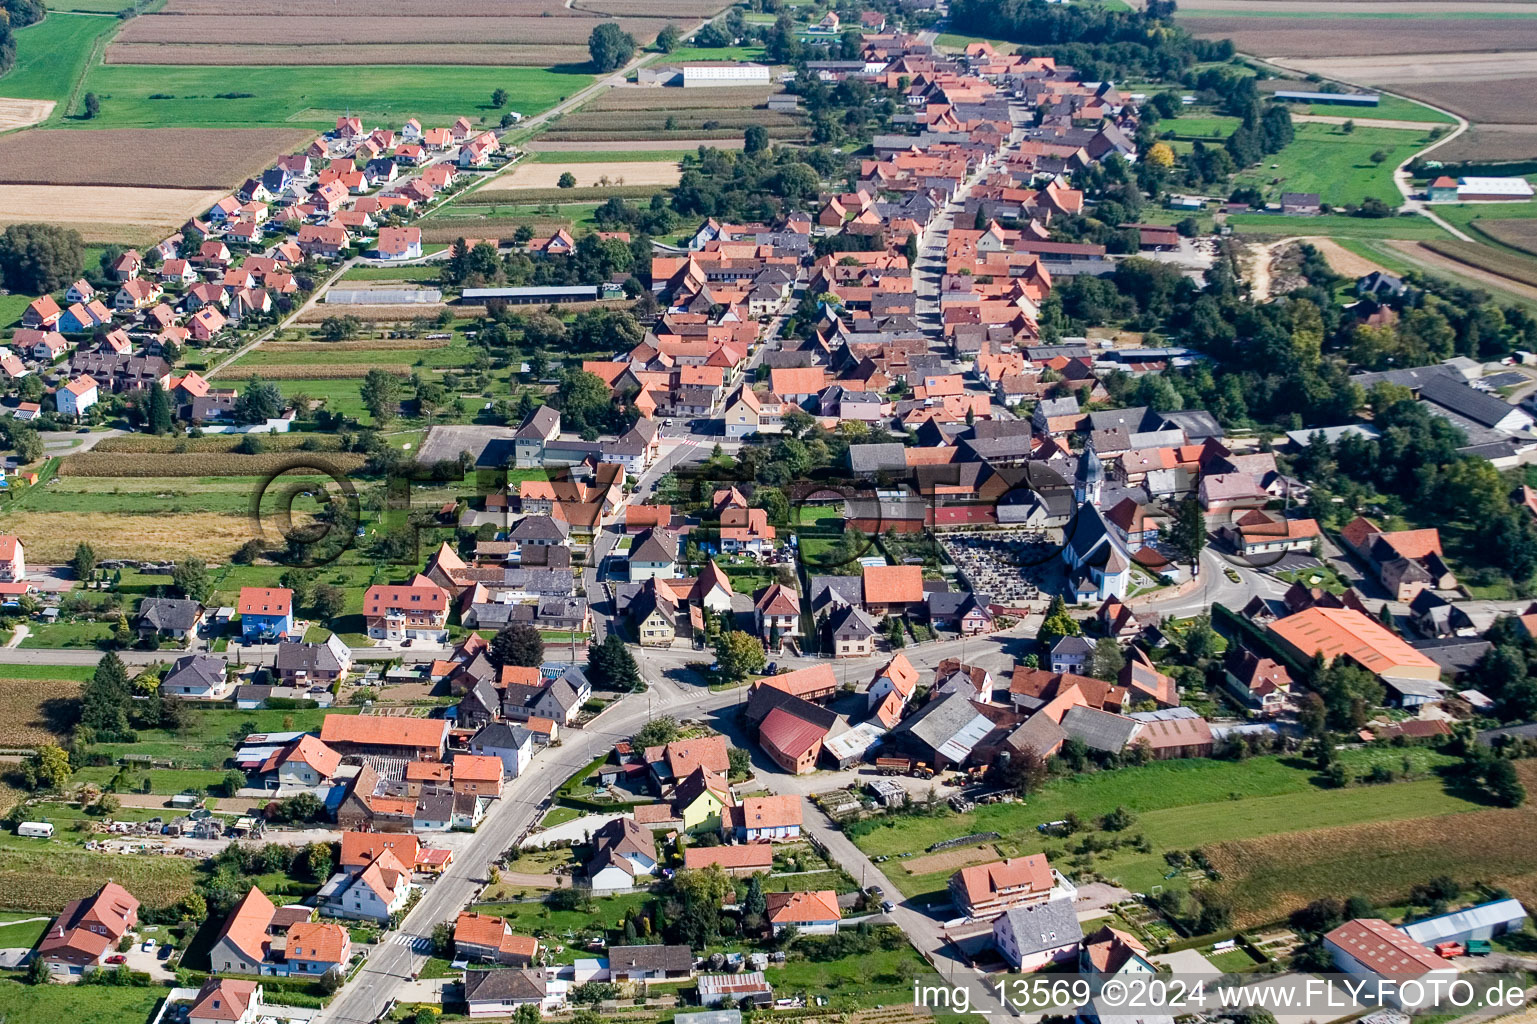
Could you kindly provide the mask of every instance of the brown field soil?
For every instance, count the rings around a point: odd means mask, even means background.
[[[87,452],[65,457],[59,461],[58,475],[62,477],[101,477],[110,478],[208,476],[242,476],[255,477],[282,471],[295,460],[294,453],[275,452],[252,455],[213,453],[130,454]],[[340,475],[363,466],[366,457],[352,453],[329,452],[325,453],[306,453],[303,458],[331,466]],[[80,533],[79,536],[97,536],[92,533]],[[55,512],[50,515],[68,514]]]
[[[1530,74],[1525,77],[1514,77],[1502,80],[1433,80],[1414,82],[1394,83],[1393,88],[1407,96],[1447,109],[1473,122],[1525,125],[1537,124],[1537,106],[1530,101],[1537,92],[1537,74]],[[1477,151],[1474,159],[1494,159],[1494,155]]]
[[[414,48],[422,44],[459,43],[472,39],[480,43],[561,44],[585,45],[592,30],[605,19],[593,18],[388,16],[340,17],[312,14],[275,16],[234,14],[210,15],[142,15],[128,22],[117,37],[121,43],[184,43],[190,40],[239,39],[248,44],[273,43],[287,44],[410,43]],[[643,44],[653,39],[663,24],[655,19],[618,19],[620,26]],[[419,61],[423,52],[414,50]]]
[[[583,108],[585,112],[594,112],[618,110],[675,111],[700,108],[721,109],[747,109],[763,105],[769,96],[779,91],[778,86],[712,88],[692,90],[631,86],[623,86],[608,91]]]
[[[1477,220],[1476,229],[1505,244],[1537,256],[1537,220],[1516,218],[1516,219]]]
[[[1179,19],[1182,25],[1194,34],[1211,38],[1230,38],[1239,50],[1261,56],[1327,57],[1353,55],[1387,55],[1413,53],[1462,53],[1531,49],[1537,46],[1537,19],[1422,19],[1368,18],[1330,19],[1198,16]]]
[[[1350,57],[1328,56],[1284,58],[1275,62],[1289,68],[1328,77],[1341,77],[1374,85],[1409,84],[1425,79],[1458,79],[1468,81],[1500,81],[1504,78],[1537,75],[1537,50],[1512,50],[1498,54],[1471,52],[1400,52],[1396,54]]]
[[[1501,251],[1481,243],[1437,239],[1421,243],[1428,249],[1455,261],[1529,287],[1537,288],[1537,261]]]
[[[1504,887],[1522,901],[1537,897],[1537,845],[1530,840],[1537,831],[1537,809],[1530,804],[1521,808],[1480,810],[1432,817],[1310,830],[1215,844],[1204,851],[1223,880],[1218,887],[1234,901],[1234,926],[1242,928],[1279,920],[1318,897],[1360,893],[1382,906],[1402,900],[1412,883],[1443,873],[1467,884],[1475,880]],[[1537,762],[1518,762],[1518,771],[1529,788],[1537,784]]]
[[[571,143],[596,142],[620,142],[649,140],[648,144],[637,148],[648,149],[662,148],[679,149],[702,144],[707,146],[734,139],[741,143],[742,128],[723,127],[716,129],[690,129],[673,133],[658,128],[629,130],[604,129],[600,130],[575,131],[562,128],[544,133],[542,137],[547,143],[561,143],[554,149],[571,150],[584,148]],[[774,126],[766,128],[769,139],[802,139],[808,134],[809,128],[794,126]],[[727,145],[721,148],[739,148]]]
[[[67,730],[68,710],[62,705],[78,696],[81,684],[75,681],[0,678],[0,746],[11,748],[33,747],[50,742],[61,742]]]
[[[314,137],[311,131],[281,128],[253,129],[168,129],[40,130],[0,138],[0,183],[15,184],[102,186],[142,186],[172,195],[174,189],[230,189],[270,164],[274,155],[298,148]],[[118,213],[132,215],[138,212],[130,208]],[[137,202],[153,201],[153,193]]]
[[[0,131],[7,131],[42,122],[50,116],[56,104],[52,101],[9,98],[0,97]]]
[[[59,911],[68,901],[89,896],[100,888],[104,879],[111,879],[123,885],[147,907],[162,908],[174,906],[193,890],[193,862],[180,856],[108,854],[69,848],[56,840],[36,849],[0,849],[0,907],[9,910],[51,913]]]
[[[35,512],[23,510],[5,516],[6,528],[31,539],[27,545],[29,552],[35,551],[40,563],[65,563],[73,554],[78,538],[89,537],[102,558],[158,560],[173,551],[221,562],[226,561],[240,546],[254,537],[252,523],[247,517],[207,513],[180,513],[173,518],[157,515],[138,515],[60,511]]]
[[[1521,160],[1537,158],[1537,125],[1499,124],[1477,124],[1436,151],[1435,158],[1444,162],[1471,160],[1486,161]]]
[[[63,185],[0,185],[0,226],[41,220],[78,230],[86,242],[138,241],[148,237],[162,237],[194,215],[201,215],[228,191]],[[272,151],[265,151],[261,159],[268,160]]]
[[[432,317],[450,307],[445,304],[373,305],[336,305],[318,304],[297,317],[300,323],[318,323],[330,316],[342,314],[350,315],[367,322],[408,322],[421,316]],[[454,241],[459,237],[451,232],[448,239],[426,239],[424,231],[424,241]],[[454,307],[457,313],[460,307]]]
[[[614,140],[576,139],[562,143],[551,139],[546,134],[545,141],[530,141],[522,147],[531,152],[549,151],[566,152],[634,152],[658,149],[658,141],[634,140]],[[682,138],[669,137],[665,141],[669,147],[677,149],[694,149],[701,145],[726,150],[742,149],[745,143],[742,138],[709,139],[696,137]]]
[[[420,51],[391,44],[331,45],[261,45],[153,43],[112,43],[106,51],[104,63],[123,65],[174,65],[259,66],[282,65],[313,66],[344,65],[417,65],[424,59]],[[541,67],[582,63],[590,59],[587,46],[548,44],[534,45],[494,44],[435,45],[431,57],[435,64],[454,66],[520,66]]]
[[[363,379],[371,369],[380,369],[401,377],[410,377],[412,366],[401,364],[371,364],[317,365],[312,363],[274,364],[263,362],[260,367],[260,373],[265,379],[278,380],[326,380]],[[232,372],[239,370],[238,365],[230,368]]]
[[[1537,286],[1525,284],[1502,273],[1488,270],[1467,262],[1468,252],[1462,252],[1456,258],[1437,251],[1422,243],[1403,240],[1392,240],[1387,244],[1404,253],[1417,263],[1433,271],[1438,270],[1468,278],[1491,287],[1537,302]],[[1517,258],[1508,255],[1496,258],[1494,265],[1501,265],[1499,260],[1510,261]],[[1480,247],[1490,254],[1494,254],[1494,250]]]
[[[1322,254],[1332,269],[1338,273],[1350,277],[1361,277],[1376,271],[1385,271],[1386,269],[1375,263],[1344,248],[1329,238],[1316,236],[1303,239]]]
[[[431,10],[435,16],[445,18],[474,17],[583,17],[564,6],[560,0],[443,0],[433,4]],[[417,16],[423,12],[422,6],[409,0],[327,0],[323,9],[329,17]],[[313,0],[254,0],[240,5],[241,12],[253,16],[314,16],[318,8]],[[170,0],[158,13],[164,15],[226,16],[230,14],[229,0]]]
[[[627,162],[623,167],[590,162],[565,164],[553,163],[521,163],[510,174],[499,176],[482,189],[494,191],[555,188],[562,174],[570,173],[575,177],[577,189],[601,184],[612,185],[672,186],[678,183],[681,173],[679,164],[671,161]],[[599,178],[608,180],[600,183]]]
[[[975,847],[952,850],[911,859],[903,862],[902,866],[910,875],[919,875],[956,870],[974,863],[978,863],[997,858],[998,854],[996,847],[991,844],[983,844]]]
[[[690,19],[700,19],[716,15],[731,5],[728,0],[575,0],[573,6],[579,10],[614,16],[627,16]]]

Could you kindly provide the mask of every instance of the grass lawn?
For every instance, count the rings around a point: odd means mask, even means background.
[[[542,827],[549,828],[580,817],[583,813],[579,809],[565,806],[556,806],[549,810],[541,822]]]
[[[700,62],[719,61],[739,61],[760,62],[764,60],[764,48],[760,46],[733,46],[729,47],[681,47],[669,54],[660,55],[661,62],[670,64],[680,61]]]
[[[1228,215],[1226,222],[1237,233],[1243,235],[1285,237],[1295,235],[1320,235],[1338,239],[1358,238],[1379,239],[1450,239],[1450,235],[1431,221],[1419,215],[1379,218],[1354,217],[1341,214],[1306,217],[1293,217],[1256,213]]]
[[[539,902],[519,902],[476,904],[471,909],[502,917],[507,920],[513,932],[541,937],[546,936],[557,938],[579,934],[599,928],[617,929],[629,909],[644,905],[652,897],[647,893],[631,893],[594,899],[592,911],[566,911],[554,910]]]
[[[8,97],[53,100],[59,104],[54,113],[53,121],[62,117],[74,84],[84,72],[97,40],[117,28],[118,22],[114,19],[96,16],[50,13],[42,22],[16,31],[17,57],[13,69],[0,80],[0,92]]]
[[[1043,838],[1035,826],[1075,812],[1088,822],[1122,804],[1139,816],[1124,835],[1145,834],[1153,849],[1144,855],[1128,848],[1095,857],[1094,870],[1138,892],[1159,884],[1180,884],[1182,879],[1165,879],[1168,869],[1162,855],[1165,850],[1188,850],[1217,841],[1344,824],[1430,816],[1477,809],[1477,805],[1447,793],[1439,779],[1323,791],[1314,784],[1312,768],[1292,758],[1265,757],[1236,763],[1204,760],[1175,761],[1053,780],[1025,804],[988,805],[963,815],[885,819],[855,840],[867,853],[888,855],[925,849],[935,842],[974,832],[1000,832],[1000,848],[1010,855],[1048,850],[1063,858],[1062,845],[1076,846],[1075,841]],[[1362,775],[1378,762],[1398,770],[1402,756],[1409,755],[1419,772],[1445,764],[1447,757],[1421,749],[1372,748],[1344,753],[1343,759],[1352,775]],[[909,897],[942,889],[949,872],[913,876],[894,868],[888,875]]]
[[[620,151],[614,152],[592,151],[540,151],[530,155],[533,162],[546,163],[614,163],[637,162],[680,161],[687,156],[697,155],[697,151],[660,149],[649,151]]]
[[[43,934],[49,924],[48,920],[34,920],[11,924],[0,924],[0,948],[31,948]]]
[[[336,115],[347,111],[368,121],[394,124],[414,115],[426,123],[445,124],[462,115],[491,123],[484,67],[411,66],[258,66],[234,68],[215,66],[96,65],[87,72],[85,87],[101,96],[101,114],[87,124],[93,127],[138,127],[195,126],[210,127],[295,126],[319,129],[333,128]],[[593,82],[590,74],[536,68],[501,68],[496,72],[525,115],[538,114]],[[238,85],[241,98],[219,99],[234,84]],[[172,99],[151,99],[151,95],[169,95]]]
[[[1396,120],[1443,124],[1455,124],[1455,120],[1449,116],[1415,101],[1381,93],[1379,104],[1374,107],[1355,108],[1332,104],[1290,104],[1295,112],[1324,116],[1337,116],[1367,119]]]
[[[1219,953],[1203,950],[1202,955],[1222,972],[1227,973],[1245,973],[1253,970],[1260,963],[1249,952],[1239,945]]]
[[[172,760],[182,768],[220,769],[233,752],[232,740],[253,732],[318,730],[325,715],[356,713],[355,707],[330,709],[286,710],[194,709],[189,712],[186,726],[175,733],[164,730],[139,730],[137,744],[98,744],[91,749],[115,758],[132,755]],[[169,792],[178,792],[184,787],[178,786]],[[195,778],[206,778],[210,776],[199,773]],[[166,784],[170,784],[172,776],[166,775]]]
[[[358,266],[350,269],[342,275],[341,281],[367,280],[437,281],[441,275],[441,265],[435,263],[431,264],[391,267]]]
[[[0,326],[8,328],[17,326],[22,314],[33,298],[23,294],[13,293],[0,297]]]
[[[140,988],[97,985],[52,985],[32,986],[8,980],[0,982],[0,1019],[16,1021],[68,1021],[72,1024],[122,1024],[149,1020],[167,990],[160,988]]]
[[[488,223],[499,221],[510,223],[551,224],[560,223],[572,228],[596,226],[592,216],[600,204],[595,202],[580,202],[553,204],[547,203],[538,204],[517,203],[517,192],[506,192],[509,201],[492,204],[477,204],[472,207],[454,206],[443,208],[441,217],[435,212],[423,218],[422,223],[442,228],[460,224],[470,231],[485,231]]]
[[[36,624],[30,627],[33,631],[18,645],[23,649],[64,648],[94,648],[113,635],[114,628],[112,624],[100,622],[59,622],[51,624]]]
[[[857,1005],[866,1006],[912,1003],[912,979],[933,970],[911,946],[904,944],[900,949],[883,950],[826,962],[793,959],[782,966],[770,966],[765,977],[775,986],[776,995],[802,992],[834,998],[843,997],[857,1001]]]
[[[1235,184],[1260,187],[1269,199],[1277,200],[1282,192],[1318,193],[1323,202],[1335,205],[1357,204],[1370,195],[1396,206],[1401,198],[1393,182],[1393,168],[1429,142],[1429,135],[1416,131],[1362,127],[1346,134],[1339,125],[1297,124],[1294,141],[1279,152],[1263,158],[1259,165],[1239,173]],[[1376,164],[1369,157],[1379,150],[1387,157]]]
[[[139,779],[147,774],[151,784],[150,793],[160,795],[174,795],[184,793],[205,793],[216,786],[222,788],[226,772],[219,770],[193,769],[182,770],[153,769],[134,777],[127,788],[131,791],[135,790]]]
[[[1226,139],[1240,123],[1238,118],[1224,115],[1212,114],[1197,114],[1188,116],[1182,115],[1172,119],[1159,121],[1157,125],[1157,134],[1162,137],[1165,133],[1174,132],[1174,138],[1206,141]]]

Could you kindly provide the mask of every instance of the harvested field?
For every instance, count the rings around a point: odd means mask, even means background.
[[[1231,39],[1239,50],[1261,56],[1330,57],[1353,55],[1388,55],[1412,53],[1470,53],[1537,48],[1537,18],[1503,19],[1369,18],[1331,19],[1198,16],[1179,19],[1182,25],[1194,34],[1210,38]],[[1360,73],[1350,77],[1350,81],[1361,81]]]
[[[1433,240],[1422,243],[1428,249],[1462,264],[1503,277],[1522,285],[1537,288],[1537,261],[1527,259],[1475,242]]]
[[[73,681],[57,680],[0,678],[0,747],[11,749],[33,747],[51,742],[62,742],[68,731],[73,710],[70,706],[78,694],[81,684]]]
[[[1414,98],[1445,108],[1471,121],[1516,125],[1537,123],[1537,107],[1531,103],[1531,97],[1537,94],[1537,74],[1524,77],[1480,80],[1433,80],[1394,84],[1394,89]],[[1493,159],[1494,155],[1480,152],[1479,158]]]
[[[177,189],[230,189],[270,165],[276,155],[299,148],[312,139],[314,133],[297,129],[268,128],[223,130],[168,128],[164,129],[42,130],[0,138],[0,183],[32,185],[141,186],[162,191]]]
[[[571,173],[576,180],[576,189],[598,185],[649,186],[673,186],[679,181],[681,170],[677,162],[660,161],[656,162],[627,162],[620,166],[592,163],[553,164],[536,162],[519,164],[510,174],[500,175],[480,191],[495,191],[555,188],[562,174]]]
[[[442,0],[432,6],[433,15],[444,18],[475,17],[583,17],[564,6],[559,0]],[[408,0],[328,0],[324,8],[328,15],[340,18],[384,16],[409,16],[421,14],[421,6]],[[251,15],[286,17],[315,15],[316,5],[310,0],[258,0],[240,7]],[[157,13],[164,15],[226,16],[230,13],[229,0],[170,0]]]
[[[1304,240],[1324,256],[1330,267],[1336,272],[1345,276],[1355,278],[1386,269],[1379,265],[1340,246],[1337,242],[1325,237],[1309,237]]]
[[[1477,230],[1505,244],[1537,256],[1537,219],[1504,219],[1488,220],[1478,219],[1476,226]]]
[[[197,438],[160,436],[144,434],[127,434],[102,439],[92,448],[93,453],[114,452],[127,453],[234,452],[243,441],[243,435],[225,434],[212,434]],[[299,450],[305,445],[319,445],[322,451],[340,451],[340,439],[323,435],[293,433],[268,435],[263,441],[268,449]],[[327,343],[327,347],[353,344],[352,343]],[[386,342],[371,343],[369,347],[382,347]]]
[[[40,562],[62,564],[72,557],[78,538],[89,537],[100,558],[163,560],[169,551],[193,555],[211,561],[223,562],[255,535],[249,517],[210,513],[180,513],[173,519],[161,514],[117,514],[102,512],[31,511],[21,510],[5,515],[5,528],[33,539],[26,545]]]
[[[1334,56],[1284,58],[1276,62],[1285,67],[1330,78],[1342,78],[1374,85],[1412,84],[1426,78],[1456,78],[1468,81],[1499,81],[1511,76],[1537,76],[1537,50],[1512,50],[1495,55],[1472,52],[1403,52],[1366,58],[1345,58]]]
[[[717,15],[731,5],[729,0],[577,0],[572,5],[579,10],[617,17],[627,16],[660,18],[701,19]]]
[[[942,871],[952,872],[968,865],[996,859],[999,855],[996,847],[991,844],[983,844],[978,846],[948,851],[910,859],[903,862],[902,866],[909,874],[918,875],[929,874]]]
[[[113,43],[106,51],[104,63],[111,65],[192,65],[237,66],[302,65],[313,66],[370,65],[419,65],[423,57],[419,51],[397,45],[264,45],[152,43]],[[442,65],[540,67],[581,64],[590,58],[586,45],[441,44],[434,47],[432,58]]]
[[[259,477],[281,471],[296,460],[295,453],[276,452],[251,455],[223,453],[184,453],[131,455],[119,453],[86,452],[61,458],[57,474],[61,477],[134,477],[231,476]],[[367,459],[359,454],[331,452],[327,453],[305,453],[303,458],[313,463],[331,466],[340,475],[361,467]],[[77,536],[97,536],[88,531]],[[177,525],[168,521],[168,528]]]
[[[1436,159],[1446,162],[1469,161],[1487,162],[1527,160],[1537,158],[1537,125],[1503,124],[1481,124],[1474,126],[1436,151]]]
[[[547,133],[544,141],[532,140],[521,147],[530,152],[641,152],[657,149],[657,140],[606,140],[576,139],[562,143],[557,140],[550,140]],[[696,137],[686,138],[668,138],[664,141],[669,148],[694,149],[701,145],[726,150],[742,149],[745,145],[742,138],[707,139]]]
[[[270,342],[262,346],[260,351],[270,356],[291,353],[358,351],[413,351],[430,350],[449,347],[453,341],[445,339],[398,338],[394,339],[360,340],[333,342]],[[101,450],[102,444],[98,443],[95,450]]]
[[[449,308],[446,304],[368,305],[334,305],[318,304],[297,317],[299,323],[318,323],[330,316],[344,313],[364,321],[383,323],[408,322],[419,317],[432,317]],[[424,231],[424,241],[443,241],[446,239],[426,239]],[[446,241],[456,241],[458,236],[451,236]]]
[[[1316,898],[1359,892],[1381,906],[1400,902],[1414,882],[1444,873],[1466,884],[1476,880],[1510,889],[1513,896],[1527,901],[1537,895],[1537,846],[1530,839],[1537,831],[1537,809],[1529,805],[1519,809],[1491,809],[1431,817],[1328,828],[1220,843],[1205,847],[1206,854],[1223,879],[1219,886],[1234,902],[1234,926],[1244,928],[1281,919]],[[1528,786],[1537,785],[1537,762],[1517,762],[1517,769]]]
[[[312,363],[273,364],[263,359],[259,372],[265,379],[280,380],[298,379],[309,380],[321,379],[326,380],[359,379],[365,378],[371,369],[380,369],[401,377],[409,377],[413,367],[403,364],[316,365]],[[240,369],[237,365],[230,367],[231,373]]]
[[[1537,303],[1537,286],[1525,284],[1505,275],[1478,267],[1466,262],[1464,257],[1453,257],[1437,251],[1420,242],[1398,240],[1387,243],[1393,248],[1407,255],[1412,261],[1433,272],[1439,270],[1468,279],[1474,283],[1497,289]],[[1505,260],[1513,259],[1506,255]]]
[[[42,220],[79,231],[86,242],[136,242],[163,237],[195,214],[200,215],[226,194],[227,189],[205,190],[69,185],[5,185],[0,185],[0,227],[14,223]],[[262,160],[271,160],[271,153],[263,153]]]
[[[763,106],[769,96],[780,91],[778,86],[728,87],[687,90],[683,89],[633,86],[621,86],[605,93],[585,107],[583,111],[646,110],[676,111],[702,108],[719,109],[742,109]]]
[[[479,43],[566,44],[585,46],[591,31],[606,19],[595,18],[387,16],[343,17],[309,14],[277,16],[234,14],[204,15],[144,14],[126,23],[116,41],[123,43],[177,43],[201,46],[204,39],[240,39],[247,45],[270,43],[289,45],[327,44],[410,44],[419,64],[424,56],[421,44],[452,44],[472,40]],[[653,39],[664,23],[653,19],[618,19],[619,25],[644,45]]]
[[[0,98],[0,131],[7,131],[42,122],[50,116],[56,105],[54,101],[26,99]]]

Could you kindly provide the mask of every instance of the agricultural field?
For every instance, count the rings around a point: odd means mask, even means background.
[[[72,93],[90,63],[97,48],[119,24],[116,20],[97,16],[50,12],[41,22],[15,32],[17,51],[16,61],[11,71],[0,80],[0,92],[9,97],[46,101],[58,104],[51,113],[61,116],[71,112],[65,109],[72,99]]]
[[[1503,274],[1479,268],[1466,260],[1464,252],[1455,258],[1429,248],[1426,243],[1398,240],[1387,244],[1419,269],[1470,286],[1492,291],[1499,299],[1520,304],[1532,309],[1537,309],[1537,287],[1521,283]],[[1517,259],[1489,251],[1489,255],[1480,258],[1484,262],[1493,259]]]
[[[1452,237],[1435,223],[1419,215],[1378,218],[1353,217],[1341,214],[1306,217],[1287,217],[1258,213],[1228,215],[1225,222],[1239,235],[1285,237],[1304,232],[1311,235],[1325,235],[1336,238],[1408,239]]]
[[[265,66],[283,64],[299,66],[370,65],[416,65],[423,59],[419,52],[398,45],[382,44],[292,45],[276,44],[255,48],[234,44],[217,43],[189,46],[172,43],[116,43],[106,52],[107,62],[116,65],[184,65]],[[586,45],[524,45],[491,43],[487,44],[437,44],[433,55],[452,60],[452,66],[540,67],[581,65],[590,58]]]
[[[92,127],[244,127],[283,126],[322,130],[334,127],[335,116],[348,110],[367,121],[396,125],[415,115],[428,125],[443,125],[462,115],[489,124],[500,116],[489,105],[490,90],[502,86],[516,99],[516,109],[527,115],[539,113],[590,84],[593,76],[581,70],[516,67],[489,73],[483,68],[409,65],[312,67],[252,66],[238,69],[209,66],[97,65],[86,74],[85,87],[101,96],[102,108]],[[240,92],[230,92],[232,79],[240,83]]]
[[[71,680],[48,680],[0,677],[0,747],[11,749],[32,747],[50,742],[62,742],[67,735],[74,701],[80,690],[80,682]]]
[[[314,133],[300,129],[271,128],[242,130],[174,129],[155,130],[115,129],[93,132],[42,130],[0,138],[0,182],[33,185],[144,186],[158,189],[231,189],[271,164],[274,155],[296,150],[312,139]]]
[[[1151,845],[1146,854],[1127,847],[1097,858],[1093,870],[1138,891],[1154,885],[1183,884],[1178,877],[1168,880],[1164,851],[1268,835],[1302,826],[1325,828],[1370,820],[1382,821],[1479,811],[1479,806],[1446,791],[1441,781],[1433,777],[1381,786],[1320,790],[1310,769],[1290,758],[1259,758],[1240,763],[1204,761],[1166,762],[1145,767],[1054,780],[1031,797],[1029,804],[991,805],[960,815],[885,819],[853,837],[860,847],[871,855],[920,852],[936,842],[973,832],[997,831],[1004,837],[996,845],[1006,855],[1042,851],[1066,860],[1062,841],[1043,838],[1034,826],[1063,817],[1070,809],[1088,821],[1122,804],[1139,816],[1126,835],[1143,834]],[[908,897],[940,896],[949,870],[920,874],[887,873]],[[1357,751],[1346,762],[1353,773],[1362,773],[1379,760],[1395,768],[1404,751],[1384,750]],[[1417,772],[1428,773],[1446,759],[1429,751],[1420,751]]]
[[[1537,219],[1479,219],[1476,224],[1476,230],[1509,247],[1521,250],[1537,257]]]
[[[145,244],[164,237],[194,215],[200,215],[226,194],[225,190],[126,187],[94,185],[36,185],[0,184],[0,226],[43,219],[53,224],[77,230],[87,242]]]
[[[797,116],[762,109],[775,86],[691,90],[644,88],[611,90],[581,110],[561,117],[540,139],[547,146],[560,142],[559,148],[573,148],[576,143],[650,140],[650,148],[688,148],[698,141],[719,138],[739,139],[744,128],[753,124],[763,125],[775,139],[799,139],[807,134],[803,120]]]
[[[519,225],[528,224],[538,233],[548,233],[559,227],[574,229],[594,226],[593,215],[599,203],[590,201],[564,204],[521,205],[515,202],[492,205],[468,205],[451,207],[452,216],[430,216],[420,222],[424,242],[453,242],[462,237],[510,237]],[[517,197],[508,195],[510,201]]]
[[[1348,134],[1342,126],[1306,123],[1296,125],[1296,139],[1282,150],[1265,158],[1259,165],[1238,174],[1236,184],[1260,187],[1268,199],[1277,200],[1283,192],[1309,192],[1319,194],[1323,202],[1335,205],[1359,204],[1366,197],[1375,197],[1395,207],[1402,200],[1393,180],[1393,169],[1430,141],[1427,133],[1379,128],[1357,128]],[[1372,155],[1379,152],[1385,156],[1379,163],[1372,160]]]
[[[1264,57],[1323,59],[1351,56],[1380,56],[1400,54],[1444,54],[1537,49],[1537,17],[1493,18],[1377,17],[1367,14],[1342,18],[1303,15],[1259,16],[1185,15],[1179,22],[1192,33],[1209,38],[1232,39],[1238,50]],[[1354,81],[1362,80],[1359,73],[1347,77]],[[1288,60],[1285,66],[1294,66],[1300,61]]]
[[[1475,242],[1449,241],[1429,241],[1422,244],[1425,248],[1470,267],[1509,279],[1514,283],[1537,289],[1537,260],[1503,251]]]
[[[678,161],[629,161],[618,167],[596,162],[557,163],[541,161],[520,163],[511,173],[499,176],[482,188],[480,192],[555,188],[563,175],[569,173],[575,178],[575,188],[621,186],[675,186],[682,174]]]
[[[1446,162],[1467,161],[1492,162],[1530,159],[1537,155],[1537,125],[1501,124],[1476,124],[1434,152],[1435,158]]]
[[[56,105],[54,101],[0,98],[0,131],[8,131],[40,123],[48,118]]]
[[[1476,880],[1505,888],[1526,902],[1537,896],[1537,847],[1528,841],[1537,825],[1537,810],[1527,806],[1515,809],[1484,809],[1458,815],[1356,824],[1207,845],[1206,854],[1224,879],[1219,885],[1234,902],[1235,926],[1244,927],[1277,919],[1319,897],[1361,893],[1381,904],[1403,899],[1411,882],[1443,873],[1465,883]],[[1537,783],[1537,767],[1528,762],[1516,763],[1526,785]]]
[[[99,889],[103,879],[109,877],[128,888],[146,907],[169,907],[179,902],[192,889],[194,864],[177,857],[147,857],[101,854],[72,847],[66,839],[17,841],[8,839],[0,848],[0,902],[7,910],[57,913],[67,901],[87,896]]]

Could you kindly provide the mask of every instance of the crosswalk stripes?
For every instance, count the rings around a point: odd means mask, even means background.
[[[409,947],[414,953],[425,954],[432,952],[432,940],[428,937],[404,933],[396,933],[390,940],[391,944]]]

